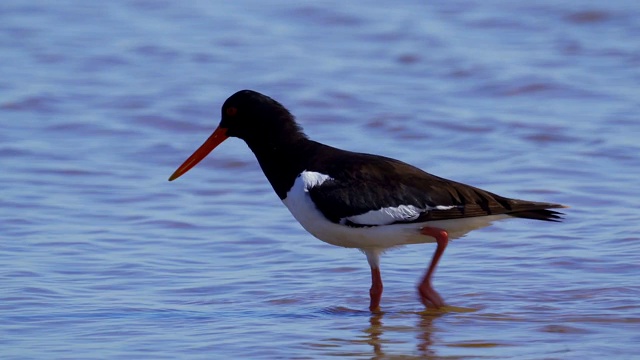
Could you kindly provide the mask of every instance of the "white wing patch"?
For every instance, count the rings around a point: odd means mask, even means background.
[[[299,176],[301,180],[304,187],[304,191],[308,193],[308,190],[312,188],[320,185],[326,181],[332,178],[328,175],[323,174],[317,172],[303,171]]]
[[[385,225],[400,221],[409,221],[417,219],[420,214],[424,210],[411,205],[401,205],[397,207],[388,207],[370,211],[364,214],[352,216],[341,219],[340,223],[344,224],[348,221],[356,224],[367,225]]]
[[[340,220],[340,224],[346,224],[347,221],[357,224],[364,225],[387,225],[398,221],[405,222],[409,222],[418,218],[421,213],[433,210],[448,210],[456,207],[454,206],[443,206],[427,207],[423,209],[410,205],[401,205],[397,207],[388,207],[370,211],[366,213],[358,215],[347,217]]]
[[[434,210],[432,209],[439,210],[448,210],[458,207],[454,205],[449,206],[440,205],[433,207],[429,207],[428,210]]]

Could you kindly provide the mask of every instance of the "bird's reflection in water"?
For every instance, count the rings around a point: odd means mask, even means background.
[[[375,313],[372,313],[369,320],[370,322],[370,326],[365,332],[369,333],[369,338],[368,343],[372,346],[375,357],[376,358],[384,356],[384,352],[382,351],[381,338],[383,334],[383,329],[382,318],[385,313],[379,312]]]
[[[420,353],[425,356],[434,356],[436,355],[432,348],[433,342],[432,336],[434,328],[433,324],[434,320],[447,313],[443,311],[436,311],[426,310],[417,314],[419,317],[418,321],[417,326],[418,331],[417,336],[418,341],[417,348]]]
[[[448,313],[453,312],[470,312],[476,310],[446,306],[445,308],[436,310],[426,310],[419,312],[409,312],[402,315],[412,315],[411,318],[417,318],[417,323],[415,323],[415,328],[417,343],[417,350],[418,354],[415,358],[427,358],[436,357],[437,355],[433,349],[434,345],[433,335],[437,331],[434,325],[435,320]],[[369,319],[370,325],[364,332],[368,334],[368,339],[367,343],[372,346],[372,359],[379,359],[388,357],[382,345],[385,344],[395,343],[392,339],[397,337],[398,327],[394,326],[384,325],[385,312],[371,314]],[[410,356],[407,358],[414,358]]]

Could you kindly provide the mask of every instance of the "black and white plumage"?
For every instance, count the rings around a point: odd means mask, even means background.
[[[558,204],[511,199],[474,187],[435,176],[403,162],[382,156],[351,152],[328,146],[308,139],[287,109],[271,98],[250,90],[242,90],[231,96],[222,106],[222,119],[214,134],[171,176],[170,181],[186,172],[229,136],[244,140],[255,155],[263,171],[277,194],[293,215],[306,230],[321,240],[334,245],[361,249],[366,255],[372,270],[371,311],[377,310],[382,290],[382,284],[379,272],[379,256],[387,248],[414,243],[437,242],[438,247],[431,265],[419,288],[422,300],[427,305],[440,306],[444,304],[431,285],[431,276],[448,240],[462,236],[472,230],[489,225],[493,221],[513,217],[559,222],[562,214],[550,209],[565,207]]]

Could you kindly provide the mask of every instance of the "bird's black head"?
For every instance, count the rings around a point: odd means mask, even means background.
[[[293,116],[283,105],[271,98],[260,93],[250,90],[242,90],[237,92],[228,98],[223,105],[221,111],[221,121],[219,127],[227,129],[226,135],[233,137],[237,137],[244,140],[249,144],[258,141],[265,141],[301,137],[305,137],[302,130],[296,122]]]
[[[286,108],[276,101],[267,96],[251,90],[242,90],[229,97],[222,106],[222,116],[219,126],[213,133],[170,177],[170,181],[176,179],[193,167],[205,157],[228,137],[237,137],[245,141],[258,157],[259,162],[262,158],[258,154],[265,154],[270,152],[291,149],[291,145],[307,139],[301,128],[296,123],[294,118]]]

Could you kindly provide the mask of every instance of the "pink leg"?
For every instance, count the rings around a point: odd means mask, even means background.
[[[433,288],[431,284],[431,279],[438,263],[448,243],[448,233],[443,229],[432,227],[425,227],[421,229],[421,234],[433,237],[436,239],[437,244],[437,248],[434,254],[428,269],[418,288],[422,303],[428,307],[431,305],[436,308],[446,305],[445,304],[441,297]]]
[[[371,300],[369,308],[371,312],[377,312],[381,309],[379,308],[380,302],[383,290],[383,286],[381,276],[380,269],[376,267],[377,268],[371,267],[372,281],[372,285],[370,289],[370,296]]]

